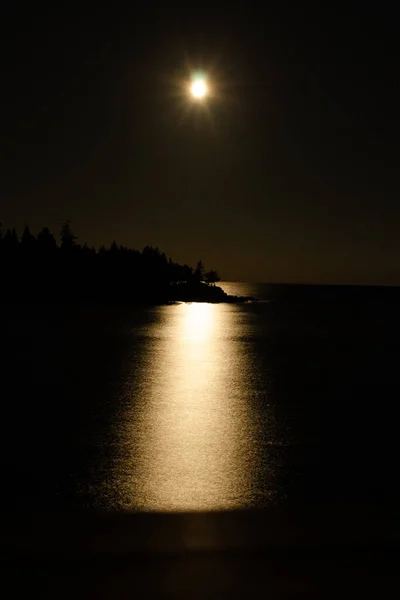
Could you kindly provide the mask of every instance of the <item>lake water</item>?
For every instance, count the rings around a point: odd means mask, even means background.
[[[3,308],[4,328],[1,359],[2,423],[1,462],[3,490],[2,509],[71,510],[193,511],[263,507],[276,503],[378,501],[398,501],[398,423],[400,338],[398,290],[275,286],[223,283],[226,292],[257,297],[263,301],[241,305],[186,304],[132,309],[77,308],[65,310],[42,307]]]

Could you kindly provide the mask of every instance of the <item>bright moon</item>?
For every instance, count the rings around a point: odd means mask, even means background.
[[[192,83],[191,88],[191,92],[194,97],[197,98],[201,99],[202,98],[206,95],[207,91],[207,87],[204,81],[204,80],[197,79]]]

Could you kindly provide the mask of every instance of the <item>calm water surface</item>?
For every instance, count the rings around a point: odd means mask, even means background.
[[[82,309],[63,312],[33,307],[16,310],[3,308],[5,327],[2,350],[2,397],[3,407],[1,461],[3,484],[2,508],[30,508],[34,510],[119,510],[162,511],[207,510],[262,507],[272,503],[309,501],[324,502],[359,499],[397,499],[398,432],[397,425],[399,342],[398,293],[328,288],[291,288],[225,283],[226,292],[260,297],[263,303],[239,305],[186,304],[129,310]]]

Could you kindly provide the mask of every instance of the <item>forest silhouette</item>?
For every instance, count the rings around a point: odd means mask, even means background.
[[[66,220],[61,227],[59,245],[51,231],[45,226],[35,237],[27,225],[19,239],[15,229],[0,230],[0,262],[2,286],[1,301],[40,302],[58,303],[89,302],[150,304],[161,304],[179,301],[234,302],[245,299],[229,296],[215,285],[221,279],[215,270],[205,271],[202,261],[194,268],[186,264],[178,264],[157,248],[147,246],[141,251],[119,245],[114,241],[109,247],[101,246],[98,250],[85,244],[81,245],[74,234],[70,222]]]

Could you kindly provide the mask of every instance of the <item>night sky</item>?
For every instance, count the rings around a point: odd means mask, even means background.
[[[1,146],[0,221],[21,231],[26,222],[34,232],[46,225],[57,233],[63,220],[70,218],[79,240],[97,246],[115,241],[138,249],[147,244],[158,246],[177,261],[195,264],[200,257],[208,268],[216,268],[225,279],[283,282],[400,284],[400,242],[399,125],[400,91],[398,20],[385,4],[346,3],[342,11],[337,3],[307,9],[305,3],[264,3],[263,12],[246,2],[240,10],[187,2],[179,10],[170,3],[111,3],[107,10],[81,1],[79,8],[42,5],[33,1],[30,8],[15,3],[1,14]],[[194,69],[204,69],[215,94],[197,105],[184,95],[186,83]]]

